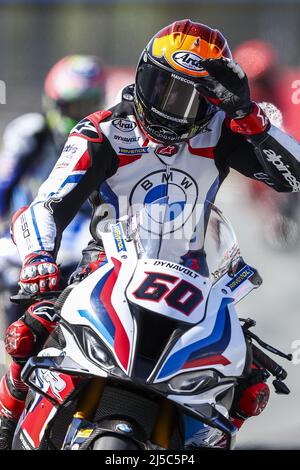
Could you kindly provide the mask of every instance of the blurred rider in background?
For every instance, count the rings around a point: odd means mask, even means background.
[[[103,105],[104,97],[105,75],[102,63],[97,57],[82,55],[71,55],[62,59],[53,66],[46,76],[43,98],[43,114],[35,113],[25,114],[13,120],[4,131],[2,149],[0,153],[1,172],[0,177],[0,221],[5,223],[17,209],[31,202],[41,184],[48,175],[59,155],[70,131],[78,121]]]
[[[9,226],[12,214],[22,206],[27,206],[34,199],[41,184],[48,176],[62,150],[69,132],[82,118],[103,106],[105,98],[106,72],[101,61],[97,57],[86,55],[71,55],[63,58],[52,67],[46,77],[42,100],[43,114],[37,113],[28,113],[18,117],[8,124],[4,132],[0,152],[0,231],[1,235],[0,244],[0,279],[1,305],[8,324],[19,316],[18,307],[8,300],[15,288],[20,269],[18,253],[9,236]],[[64,243],[62,247],[62,260],[68,271],[72,271],[77,264],[71,244],[75,237],[84,236],[81,232],[90,218],[90,207],[86,202],[64,235]],[[6,326],[2,315],[1,329],[5,330]],[[89,237],[89,231],[85,230],[85,237]],[[88,238],[84,238],[83,245],[87,244]],[[71,258],[67,253],[72,253]]]
[[[257,102],[269,103],[274,106],[273,113],[269,106],[268,117],[273,114],[274,124],[282,128],[297,140],[300,140],[300,105],[297,101],[297,91],[295,86],[300,83],[300,70],[286,68],[282,66],[277,52],[271,44],[260,40],[249,40],[239,45],[233,55],[236,61],[246,73],[248,78],[252,97]],[[264,238],[271,247],[278,249],[294,248],[300,239],[299,202],[299,193],[276,193],[263,184],[256,180],[247,180],[250,198],[258,209],[264,223],[262,225]],[[268,183],[265,175],[261,173],[261,179]]]

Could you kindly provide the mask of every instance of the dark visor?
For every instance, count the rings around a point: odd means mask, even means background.
[[[192,123],[195,121],[199,107],[201,96],[195,87],[192,81],[168,71],[162,70],[150,64],[145,63],[140,65],[137,74],[137,90],[142,100],[152,112],[163,118],[170,119],[179,124]]]

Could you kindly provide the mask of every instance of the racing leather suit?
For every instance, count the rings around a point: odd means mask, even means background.
[[[129,206],[151,204],[163,198],[167,199],[169,207],[169,238],[162,241],[160,255],[163,259],[166,250],[177,259],[189,253],[194,253],[201,248],[201,229],[205,224],[207,216],[206,200],[213,202],[221,184],[232,168],[248,177],[261,179],[261,174],[265,175],[264,181],[270,181],[276,190],[290,192],[300,190],[300,145],[282,131],[271,125],[258,134],[245,136],[232,131],[224,112],[216,108],[215,113],[205,127],[194,137],[186,142],[164,145],[150,140],[143,132],[135,116],[133,102],[133,87],[128,87],[124,90],[121,102],[108,111],[98,111],[81,121],[72,131],[60,157],[48,179],[42,185],[36,198],[29,207],[13,224],[13,236],[22,260],[31,252],[43,250],[56,256],[63,230],[71,221],[84,201],[90,196],[94,208],[91,229],[92,235],[96,237],[96,223],[103,214],[100,203],[107,202],[106,210],[113,210],[115,218],[127,214]],[[41,308],[37,313],[32,307],[22,321],[37,332],[40,317],[44,334],[56,320]],[[5,392],[13,390],[13,381],[8,381],[0,387],[0,403],[8,408],[8,400],[4,403]],[[188,227],[183,236],[175,236],[183,225]],[[20,356],[11,351],[21,369]],[[31,353],[25,347],[23,363]],[[21,408],[20,401],[25,398],[18,395],[18,415]],[[14,382],[19,381],[18,372],[14,371]],[[267,121],[266,117],[261,115],[262,121]],[[37,349],[33,343],[32,351]]]

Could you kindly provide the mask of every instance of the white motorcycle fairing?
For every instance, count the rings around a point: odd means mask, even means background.
[[[126,223],[120,221],[111,225],[101,235],[108,261],[82,281],[69,287],[70,291],[64,300],[60,313],[61,317],[60,328],[65,344],[61,349],[47,348],[40,352],[37,362],[29,364],[26,373],[30,380],[26,382],[32,384],[46,396],[50,387],[53,401],[53,388],[49,382],[49,375],[39,371],[44,370],[43,363],[52,371],[58,371],[58,384],[61,370],[63,381],[67,373],[101,377],[110,377],[133,382],[166,397],[176,403],[181,410],[207,424],[234,436],[236,430],[227,418],[229,410],[217,398],[227,392],[233,393],[237,379],[243,375],[247,359],[247,348],[243,332],[235,310],[234,304],[259,284],[256,279],[257,271],[244,263],[235,247],[226,251],[226,267],[213,272],[212,276],[201,274],[179,263],[167,260],[148,258],[139,238],[126,234]],[[143,320],[150,315],[158,326],[168,324],[171,335],[159,348],[155,359],[149,358],[145,369],[135,366],[139,362],[144,367],[140,338]],[[159,331],[150,327],[145,334],[154,344]],[[47,417],[39,435],[39,441],[43,436],[49,419]],[[61,393],[64,397],[71,388],[69,384]],[[51,419],[56,414],[51,408]]]

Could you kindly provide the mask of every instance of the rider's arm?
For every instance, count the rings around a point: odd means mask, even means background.
[[[262,180],[279,191],[291,192],[300,190],[300,145],[281,130],[272,125],[261,107],[251,101],[248,79],[240,66],[232,60],[222,59],[210,59],[200,62],[209,74],[197,86],[198,91],[210,102],[223,111],[226,115],[222,128],[221,136],[215,149],[215,161],[222,177],[226,176],[230,167],[249,177]]]
[[[59,247],[62,233],[65,228],[72,220],[84,202],[94,190],[99,188],[102,182],[116,171],[118,163],[118,159],[106,137],[99,132],[89,120],[85,119],[79,123],[69,136],[62,153],[50,175],[40,188],[37,196],[28,209],[19,216],[13,225],[13,238],[18,248],[22,260],[31,253],[38,251],[45,251],[55,256]]]
[[[233,123],[224,122],[222,131],[221,138],[216,149],[216,162],[226,173],[226,168],[232,168],[248,177],[262,181],[278,191],[287,192],[291,192],[300,191],[300,145],[294,139],[278,128],[270,124],[266,125],[264,130],[258,128],[260,118],[256,120],[256,125],[252,122],[252,133],[249,133],[250,130],[248,125],[243,128],[241,121],[238,130],[232,131],[232,128],[236,129]]]

